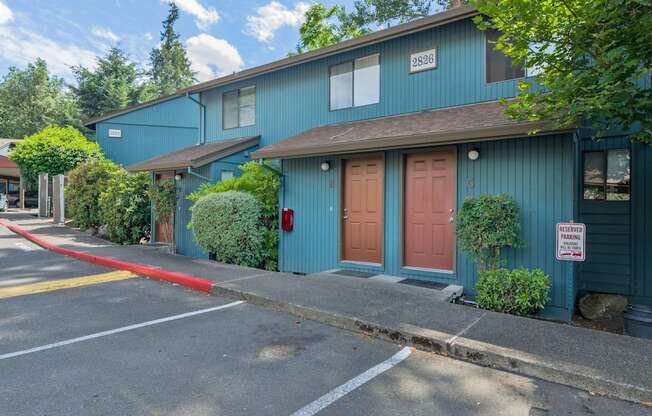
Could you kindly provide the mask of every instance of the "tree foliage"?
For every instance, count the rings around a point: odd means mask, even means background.
[[[42,129],[51,125],[70,126],[82,128],[80,113],[73,96],[65,90],[63,80],[49,74],[46,62],[40,58],[33,63],[28,64],[25,71],[12,66],[0,83],[0,137],[15,138],[22,138],[36,133]]]
[[[376,30],[400,23],[404,23],[433,13],[455,5],[461,5],[466,0],[356,0],[354,4],[354,10],[348,13],[343,6],[336,5],[330,7],[320,3],[315,3],[306,12],[304,22],[299,29],[300,38],[295,51],[289,54],[300,53],[334,44],[346,40],[358,37]]]
[[[172,219],[177,205],[178,193],[177,185],[175,179],[166,179],[158,181],[151,186],[148,194],[150,199],[153,212],[156,219],[162,226],[166,228],[165,235],[174,236],[173,230],[169,229],[173,224]]]
[[[492,27],[503,32],[496,46],[516,62],[537,70],[538,75],[519,84],[521,92],[514,103],[509,105],[507,113],[519,120],[551,120],[559,127],[582,125],[595,129],[595,137],[603,137],[611,128],[641,128],[632,138],[652,143],[652,96],[650,75],[652,71],[652,3],[648,0],[570,0],[561,2],[552,0],[473,0],[472,3],[484,14],[475,19],[481,29]]]
[[[76,226],[82,229],[94,228],[96,229],[103,225],[103,220],[99,201],[101,193],[107,186],[108,181],[113,177],[120,172],[121,168],[111,161],[104,159],[90,160],[78,166],[69,173],[66,183],[65,191],[66,207],[66,217],[71,218]]]
[[[28,186],[33,187],[38,183],[38,175],[45,172],[50,175],[63,174],[73,169],[85,161],[92,159],[99,159],[103,157],[100,147],[97,143],[90,141],[74,128],[70,127],[48,127],[35,134],[27,137],[23,140],[19,141],[8,156],[17,164]]]
[[[191,208],[192,215],[189,227],[193,232],[194,238],[203,249],[213,254],[218,261],[246,266],[255,267],[260,264],[260,253],[263,241],[259,220],[260,212],[260,206],[258,202],[251,194],[237,191],[227,191],[229,192],[213,193],[201,197]]]
[[[139,80],[140,76],[135,64],[131,62],[123,51],[113,46],[104,57],[98,58],[97,68],[91,70],[81,66],[71,67],[78,84],[72,88],[85,119],[91,118],[138,103],[146,97],[142,97],[143,89]]]
[[[483,195],[478,197],[466,198],[463,202],[456,219],[456,232],[460,248],[471,256],[478,264],[481,270],[488,269],[496,270],[500,264],[501,249],[508,247],[516,247],[521,246],[519,209],[514,200],[507,194],[499,195]]]
[[[163,28],[160,39],[161,41],[160,46],[154,48],[150,54],[150,61],[151,69],[149,73],[151,80],[151,85],[149,86],[157,96],[165,96],[173,93],[178,89],[187,87],[193,84],[195,80],[194,74],[190,66],[190,61],[187,56],[186,51],[179,39],[179,35],[175,30],[174,26],[179,17],[179,12],[178,8],[174,2],[170,2],[168,16],[163,22]]]
[[[151,183],[150,174],[146,173],[129,174],[126,170],[121,169],[107,181],[106,187],[101,193],[99,201],[103,224],[106,228],[106,236],[112,241],[123,244],[138,244],[141,238],[146,237],[150,234],[151,208],[148,193]]]

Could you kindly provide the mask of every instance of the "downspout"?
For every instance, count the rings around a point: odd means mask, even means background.
[[[282,209],[285,205],[285,175],[280,171],[271,167],[264,163],[264,159],[259,159],[258,162],[263,168],[275,174],[280,178],[279,201],[278,224],[281,224]],[[283,271],[283,259],[282,255],[283,251],[283,233],[280,226],[278,226],[278,267],[279,271]]]
[[[187,169],[187,173],[191,175],[199,178],[205,181],[210,182],[210,179],[201,175],[194,171],[193,171],[191,166],[188,166]]]
[[[196,103],[200,106],[199,119],[198,140],[197,145],[205,144],[205,121],[206,107],[201,101],[194,98],[188,93],[186,93],[186,97]],[[201,92],[200,95],[201,98]]]

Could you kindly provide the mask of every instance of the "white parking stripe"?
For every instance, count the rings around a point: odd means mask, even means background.
[[[292,414],[291,416],[310,416],[314,415],[342,397],[359,387],[405,360],[412,352],[412,348],[406,347],[385,361],[373,367],[342,385],[334,389],[325,395]]]
[[[186,318],[228,308],[242,304],[244,301],[237,301],[228,304],[176,315],[136,324],[83,336],[37,347],[25,350],[0,355],[0,360],[11,358],[60,347],[76,343],[90,340],[106,336],[120,333],[140,328]]]

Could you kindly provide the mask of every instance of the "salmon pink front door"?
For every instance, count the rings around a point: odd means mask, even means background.
[[[452,271],[454,262],[454,226],[453,221],[456,204],[456,156],[454,150],[444,150],[435,152],[410,154],[406,157],[405,180],[404,256],[405,266],[412,267]]]
[[[373,263],[382,263],[383,222],[383,186],[384,166],[383,159],[379,157],[372,158],[344,160],[344,190],[342,211],[343,237],[343,260]]]

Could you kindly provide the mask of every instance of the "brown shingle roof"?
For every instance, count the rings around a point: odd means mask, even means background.
[[[180,169],[184,169],[190,167],[196,168],[249,148],[259,144],[260,136],[251,136],[191,146],[128,166],[127,170],[134,172],[143,171],[159,171]]]
[[[313,128],[281,142],[267,146],[252,153],[252,157],[258,159],[282,159],[309,156],[360,152],[392,148],[419,147],[437,144],[450,144],[462,142],[524,136],[534,129],[550,130],[550,124],[545,122],[529,123],[519,123],[509,118],[504,114],[502,105],[498,102],[482,103],[359,121]]]

